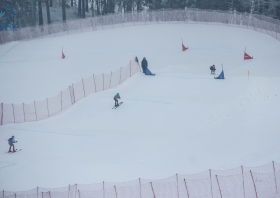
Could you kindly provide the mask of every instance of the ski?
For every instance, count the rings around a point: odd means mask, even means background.
[[[119,107],[123,102],[120,102],[118,106],[115,106],[111,109],[115,109]]]
[[[16,152],[5,152],[8,153],[15,153],[21,151],[23,149],[18,149],[20,150],[16,149]]]

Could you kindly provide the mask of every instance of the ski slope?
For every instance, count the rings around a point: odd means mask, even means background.
[[[179,173],[184,174],[198,173],[210,169],[221,170],[243,166],[259,166],[273,161],[280,162],[279,126],[280,106],[280,43],[268,35],[251,30],[214,25],[192,24],[161,24],[121,28],[55,37],[10,43],[0,46],[0,101],[7,104],[30,103],[52,97],[70,85],[94,74],[108,73],[128,64],[136,55],[140,61],[146,56],[149,68],[156,76],[146,76],[141,73],[135,75],[120,85],[109,90],[92,94],[78,102],[67,110],[53,117],[42,121],[0,126],[0,190],[11,191],[29,190],[38,186],[48,188],[57,188],[77,183],[84,184],[106,181],[114,182],[127,181],[139,178],[160,179]],[[16,148],[22,148],[20,152],[12,154],[5,154],[9,147],[6,140],[14,134],[16,139]],[[225,80],[214,80],[208,67],[216,64],[216,74],[220,73],[224,65]],[[112,111],[114,103],[113,96],[119,92],[124,104],[117,109]],[[242,60],[245,46],[249,55],[254,56],[253,60]],[[184,53],[181,49],[181,37],[188,48]],[[62,45],[67,59],[61,60],[61,51]]]

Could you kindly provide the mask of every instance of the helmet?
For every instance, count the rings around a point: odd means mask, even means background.
[[[12,136],[13,139],[15,136]]]

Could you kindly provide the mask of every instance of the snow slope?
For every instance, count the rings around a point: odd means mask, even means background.
[[[69,109],[49,119],[38,122],[5,125],[0,127],[0,189],[9,191],[27,190],[38,186],[48,188],[61,187],[76,183],[80,184],[107,181],[117,182],[141,178],[159,179],[179,173],[185,174],[201,172],[210,169],[227,169],[241,166],[259,166],[273,161],[280,162],[279,130],[280,104],[280,42],[267,35],[251,30],[211,25],[187,24],[141,26],[107,30],[20,42],[15,42],[0,46],[0,101],[4,103],[29,103],[54,96],[69,85],[94,74],[108,73],[126,65],[136,54],[140,61],[145,56],[149,64],[149,68],[156,76],[146,76],[141,73],[137,74],[122,84],[110,90],[93,94],[79,101]],[[4,154],[9,149],[6,140],[14,134],[18,142],[15,148],[23,148],[21,152],[13,154]],[[212,64],[216,65],[218,75],[224,65],[225,80],[214,80],[208,67]],[[116,110],[111,109],[114,104],[112,97],[119,91],[124,104]],[[246,45],[248,55],[254,56],[253,60],[243,61],[243,53]],[[186,52],[181,52],[181,37],[189,48]],[[63,45],[66,60],[61,60],[61,49]],[[248,80],[248,69],[251,75]]]

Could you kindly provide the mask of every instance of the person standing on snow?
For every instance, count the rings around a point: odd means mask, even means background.
[[[115,102],[115,106],[118,106],[118,99],[121,99],[119,93],[117,93],[114,97]]]
[[[210,65],[211,74],[215,74],[215,69],[216,71],[215,66],[215,65],[211,66]]]
[[[18,142],[14,140],[16,139],[15,138],[13,135],[12,137],[8,139],[8,144],[10,145],[9,152],[12,152],[11,149],[12,146],[13,148],[13,152],[15,152],[16,152],[16,151],[14,147],[14,143]]]
[[[143,73],[145,73],[146,68],[148,67],[148,63],[145,57],[144,57],[141,63],[142,69],[143,69]]]

